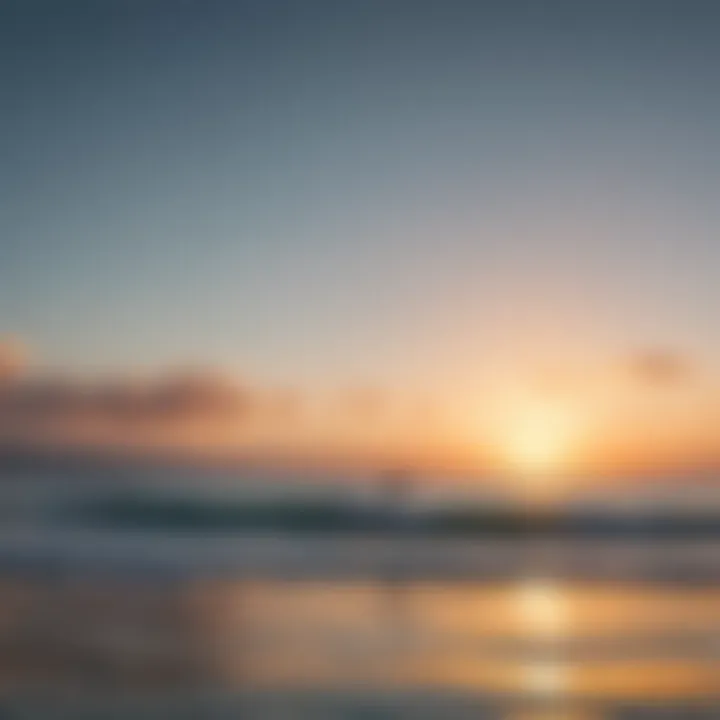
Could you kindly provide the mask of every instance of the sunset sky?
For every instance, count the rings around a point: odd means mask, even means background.
[[[0,335],[0,433],[3,437],[241,449],[251,448],[452,463],[478,469],[628,472],[720,466],[720,93],[720,6],[711,0],[7,0],[0,5],[0,145]]]

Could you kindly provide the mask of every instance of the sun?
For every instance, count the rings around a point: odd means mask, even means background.
[[[567,451],[568,443],[566,432],[560,432],[555,426],[534,423],[520,429],[516,435],[508,440],[507,452],[509,461],[515,469],[523,473],[536,474],[544,474],[559,468]]]
[[[553,404],[538,403],[519,408],[514,411],[502,431],[499,444],[503,465],[510,471],[526,479],[546,479],[550,476],[561,474],[569,462],[577,440],[578,428],[577,420],[568,408]]]

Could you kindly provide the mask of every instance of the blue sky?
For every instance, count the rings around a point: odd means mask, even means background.
[[[720,102],[717,93],[719,11],[715,3],[695,0],[430,2],[405,0],[121,1],[9,1],[0,9],[0,83],[3,88],[0,181],[0,300],[2,331],[25,338],[46,364],[76,370],[116,369],[186,363],[218,365],[300,386],[367,382],[402,388],[441,389],[503,363],[609,356],[661,344],[713,363],[718,354],[718,215]]]

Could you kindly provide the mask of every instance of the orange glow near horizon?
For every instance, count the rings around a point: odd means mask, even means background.
[[[58,380],[42,371],[18,372],[18,349],[10,344],[2,390],[7,401],[0,410],[0,440],[32,445],[101,448],[130,453],[154,452],[214,461],[250,458],[254,461],[290,467],[346,468],[374,472],[397,466],[416,472],[503,482],[534,500],[554,497],[577,484],[645,479],[666,474],[706,476],[720,467],[720,385],[714,376],[647,377],[628,374],[627,367],[602,361],[544,367],[528,347],[516,364],[502,363],[489,375],[481,367],[455,374],[449,366],[444,383],[429,389],[380,388],[369,394],[342,390],[340,403],[332,389],[321,388],[289,395],[266,385],[236,382],[217,372],[189,373],[170,370],[142,379],[107,376]],[[169,397],[174,402],[165,407],[159,400]],[[421,392],[429,395],[420,408]],[[52,403],[37,402],[47,394]]]

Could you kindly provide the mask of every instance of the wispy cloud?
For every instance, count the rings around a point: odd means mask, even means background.
[[[656,388],[685,383],[693,379],[696,372],[695,362],[690,356],[680,351],[668,348],[655,348],[639,351],[630,358],[627,367],[633,379],[649,388]]]
[[[211,369],[189,370],[170,370],[142,379],[112,376],[98,379],[75,378],[27,372],[27,354],[18,343],[0,343],[0,441],[20,441],[41,444],[48,441],[89,442],[101,440],[107,442],[151,442],[155,439],[195,433],[200,437],[211,438],[214,431],[225,436],[230,429],[239,432],[260,417],[276,417],[277,398],[271,392],[241,384],[234,379]]]
[[[24,345],[20,342],[14,339],[0,339],[0,384],[12,380],[19,376],[26,367],[28,362],[28,354]]]

